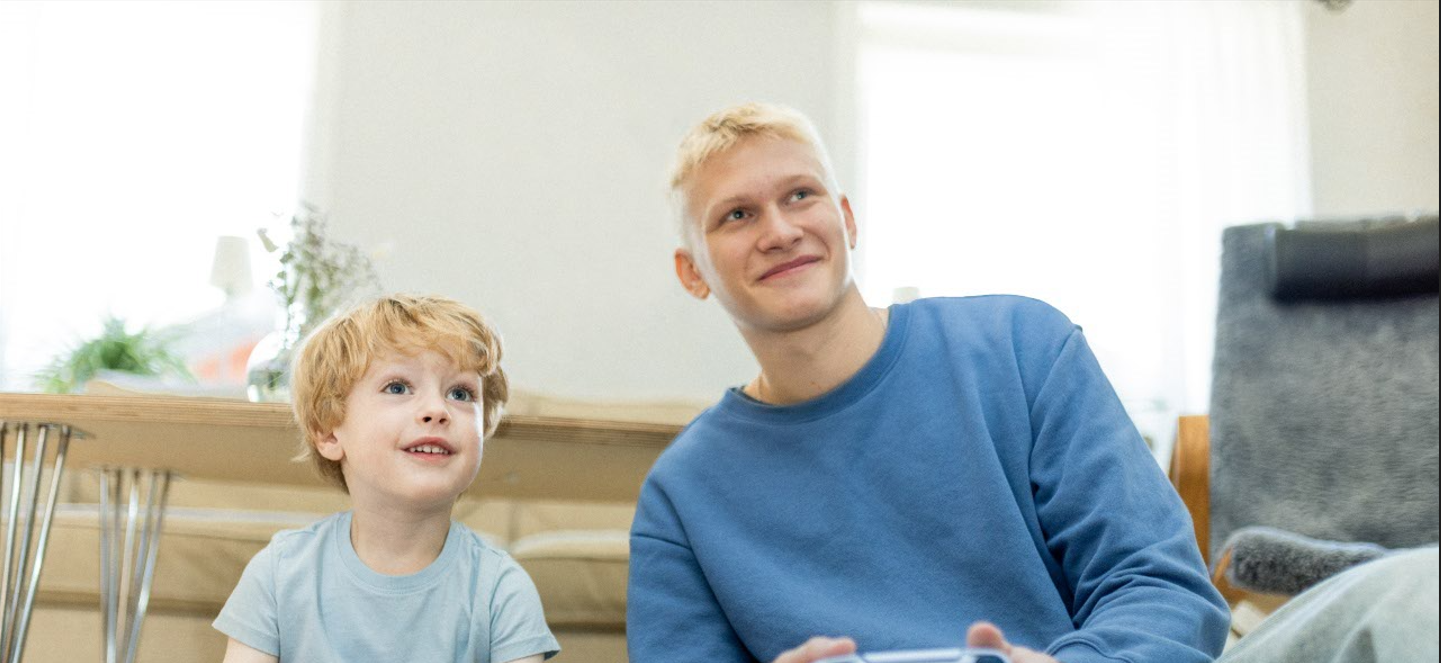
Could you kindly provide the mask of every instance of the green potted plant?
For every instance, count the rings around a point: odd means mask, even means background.
[[[276,295],[284,313],[283,327],[265,338],[256,346],[247,365],[247,393],[251,401],[283,401],[289,398],[289,373],[292,356],[300,341],[314,328],[356,296],[379,287],[379,282],[370,259],[356,247],[327,238],[327,217],[312,206],[304,203],[290,219],[291,238],[283,244],[276,242],[263,228],[257,231],[266,251],[279,256],[280,268],[267,284]]]
[[[194,380],[182,357],[170,349],[169,345],[174,339],[174,331],[156,331],[144,328],[134,333],[127,331],[125,320],[108,314],[103,321],[101,333],[96,337],[82,342],[57,357],[36,375],[37,387],[48,393],[72,393],[84,386],[88,381],[109,371],[145,376],[165,377],[169,376]]]

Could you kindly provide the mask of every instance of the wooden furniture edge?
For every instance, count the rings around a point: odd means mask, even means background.
[[[1209,417],[1205,415],[1188,415],[1179,418],[1177,437],[1171,459],[1170,478],[1174,487],[1186,505],[1191,517],[1196,538],[1203,560],[1209,564],[1210,560],[1209,485]]]
[[[52,423],[95,421],[123,423],[144,421],[213,426],[240,426],[292,431],[297,437],[300,433],[289,404],[262,403],[206,398],[64,395],[0,393],[0,421],[22,421]],[[564,440],[591,444],[664,448],[684,427],[677,424],[505,414],[495,435],[521,440]]]
[[[81,440],[69,446],[69,468],[117,467],[164,468],[189,478],[305,486],[323,485],[310,465],[293,460],[303,448],[301,434],[288,405],[185,397],[66,395],[0,393],[0,422],[69,425]],[[501,497],[614,501],[635,499],[652,464],[684,426],[664,423],[518,415],[504,417],[495,435],[485,441],[485,462],[468,493]],[[202,453],[188,453],[196,445],[204,445]],[[36,448],[27,442],[26,457]]]

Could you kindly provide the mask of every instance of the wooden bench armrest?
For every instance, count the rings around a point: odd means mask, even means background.
[[[1177,438],[1171,459],[1170,478],[1173,485],[1182,498],[1191,516],[1197,541],[1204,559],[1210,568],[1209,475],[1210,448],[1209,431],[1209,419],[1206,414],[1179,417]],[[1243,601],[1250,601],[1264,613],[1269,613],[1289,597],[1256,593],[1231,586],[1225,575],[1231,562],[1231,549],[1223,549],[1211,572],[1211,580],[1225,599],[1233,608]]]
[[[1172,484],[1186,505],[1191,517],[1196,537],[1203,559],[1209,564],[1210,547],[1209,542],[1209,477],[1209,419],[1207,415],[1192,415],[1179,417],[1177,437],[1172,455],[1169,474]]]

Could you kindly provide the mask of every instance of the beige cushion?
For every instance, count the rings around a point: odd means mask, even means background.
[[[508,538],[514,542],[536,534],[555,531],[586,530],[610,530],[629,531],[634,514],[634,505],[628,503],[524,500],[516,502],[513,527],[508,533]]]
[[[282,523],[272,513],[259,520],[241,512],[198,514],[179,508],[167,515],[158,553],[157,566],[150,602],[156,608],[216,613],[229,595],[249,559],[267,543],[274,532],[280,529],[303,526],[317,516],[296,516]],[[93,507],[71,506],[56,516],[41,581],[39,600],[49,603],[99,605],[99,572],[100,564],[98,511]]]
[[[628,532],[624,530],[559,531],[536,534],[517,540],[511,548],[511,554],[527,571],[537,586],[548,622],[554,625],[603,627],[623,629],[625,624],[627,574],[628,570]]]
[[[325,514],[203,509],[172,507],[166,514],[151,597],[152,606],[217,613],[229,596],[250,558],[268,543],[277,530],[305,527]],[[40,598],[47,602],[99,605],[100,530],[96,505],[68,505],[56,516],[41,581]],[[508,522],[509,504],[475,504],[456,511],[491,545],[502,546],[505,539],[476,525]]]

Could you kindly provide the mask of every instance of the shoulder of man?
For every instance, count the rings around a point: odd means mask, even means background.
[[[911,316],[921,324],[928,321],[938,323],[952,333],[974,334],[985,337],[1011,339],[1019,344],[1032,340],[1065,338],[1078,328],[1066,315],[1045,301],[1019,295],[982,295],[962,297],[937,297],[917,300],[909,305],[912,309]]]
[[[647,481],[675,472],[699,462],[698,457],[706,454],[715,433],[716,418],[723,416],[719,412],[720,404],[718,403],[703,411],[683,428],[660,455],[648,474]]]

